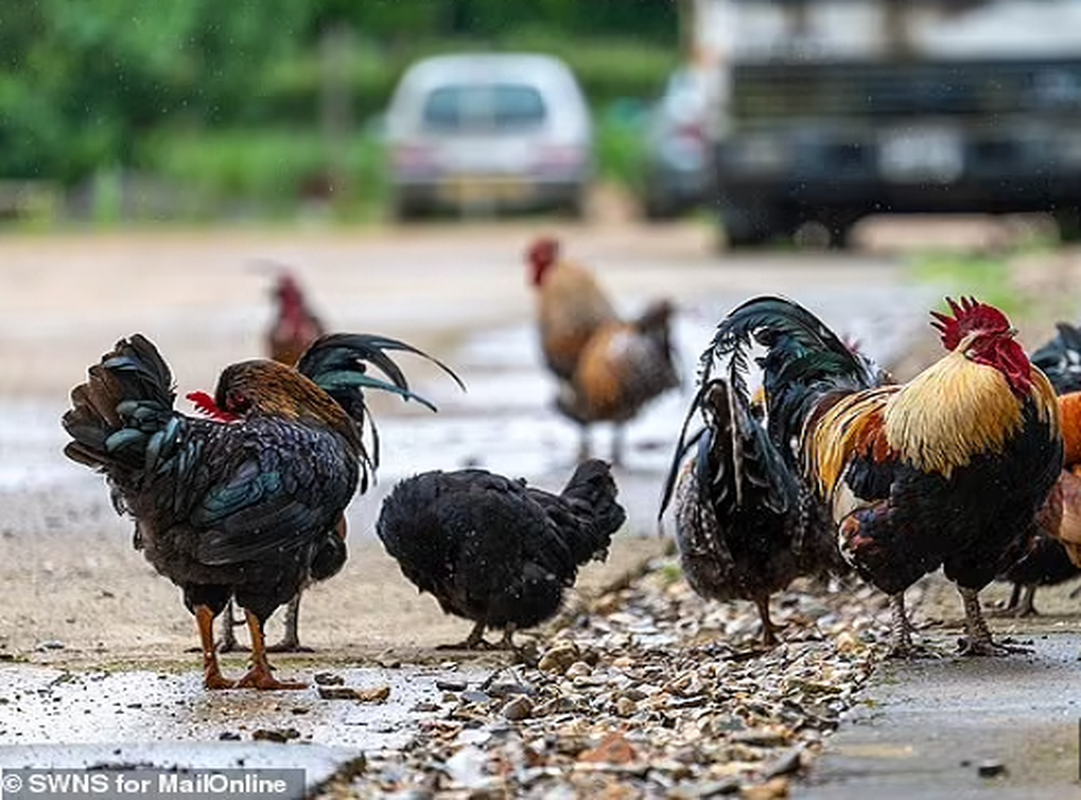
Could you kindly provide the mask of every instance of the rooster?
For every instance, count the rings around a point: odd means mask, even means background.
[[[286,271],[281,271],[278,275],[274,291],[277,307],[275,320],[267,335],[267,352],[273,360],[292,366],[296,364],[300,357],[315,340],[325,332],[322,322],[309,307],[302,291],[295,278]]]
[[[1081,574],[1081,390],[1059,396],[1059,402],[1064,442],[1064,467],[1047,501],[1037,516],[1036,529],[1029,539],[1024,556],[1012,564],[1002,577],[1025,585],[1026,599],[1030,604],[1035,584],[1046,585],[1063,582]]]
[[[1063,583],[1081,574],[1081,567],[1072,562],[1063,544],[1057,537],[1065,509],[1067,537],[1074,514],[1081,515],[1081,490],[1078,486],[1077,472],[1081,471],[1081,394],[1074,395],[1081,387],[1081,331],[1066,323],[1058,323],[1056,335],[1030,355],[1032,363],[1044,371],[1060,399],[1061,418],[1064,441],[1064,470],[1037,523],[1030,531],[1020,556],[1002,571],[997,579],[1014,583],[1013,590],[1003,611],[1021,617],[1036,614],[1034,599],[1037,587]]]
[[[762,645],[770,648],[778,642],[769,611],[769,597],[800,576],[823,576],[842,568],[832,525],[824,506],[802,485],[767,434],[755,404],[750,404],[721,377],[703,383],[691,404],[681,432],[661,503],[661,516],[675,493],[676,541],[682,569],[690,586],[703,598],[719,600],[744,599],[755,602],[762,622]],[[704,426],[688,439],[687,427],[695,410],[700,411]]]
[[[513,649],[513,631],[537,625],[558,613],[565,588],[574,584],[579,567],[592,559],[605,559],[612,535],[625,521],[625,510],[616,502],[617,488],[606,463],[595,459],[582,462],[559,495],[480,469],[425,472],[399,482],[384,501],[375,528],[388,554],[397,560],[403,575],[421,591],[433,594],[444,612],[475,621],[475,627],[464,642],[448,647],[469,649],[491,647],[484,637],[485,628],[503,629],[502,647]]]
[[[267,354],[274,360],[293,367],[301,356],[316,339],[325,333],[323,324],[310,308],[297,281],[288,271],[279,270],[275,285],[276,317],[266,336]],[[299,593],[286,606],[283,638],[277,643],[267,647],[267,652],[310,652],[310,648],[300,645],[298,629],[300,597]],[[235,622],[231,600],[223,616],[221,643],[218,648],[222,652],[231,652],[243,649],[238,645],[234,631],[234,626],[242,623]]]
[[[549,370],[562,382],[570,382],[573,378],[581,353],[597,330],[606,323],[620,321],[616,311],[590,271],[581,266],[561,259],[559,242],[552,238],[542,237],[534,242],[527,251],[530,281],[537,291],[537,313],[542,355]]]
[[[344,510],[358,488],[364,492],[378,458],[378,435],[365,407],[363,388],[384,390],[432,406],[413,392],[387,351],[404,351],[430,358],[404,342],[379,336],[339,334],[325,336],[312,345],[294,368],[267,359],[235,363],[221,372],[213,398],[201,392],[188,395],[209,418],[190,417],[175,411],[171,372],[154,345],[141,334],[122,340],[89,371],[88,381],[75,387],[62,424],[72,439],[63,450],[70,459],[105,473],[116,509],[136,519],[135,543],[158,572],[182,588],[185,604],[196,618],[202,649],[206,688],[250,687],[258,689],[297,689],[304,684],[276,680],[265,654],[264,623],[278,606],[289,601],[310,581],[328,578],[340,570],[346,558]],[[252,668],[236,683],[223,677],[213,642],[213,622],[231,597],[244,609],[252,641]],[[381,371],[388,381],[368,373],[369,365]]]
[[[993,641],[981,611],[978,594],[997,574],[1005,556],[1019,545],[1060,474],[1063,456],[1058,403],[1047,377],[1030,363],[1003,312],[970,298],[949,302],[950,314],[932,313],[947,355],[905,384],[880,386],[865,360],[853,354],[818,318],[799,305],[781,298],[760,296],[736,308],[721,323],[701,366],[707,380],[716,360],[727,358],[733,389],[746,394],[745,373],[752,339],[767,349],[762,359],[770,438],[831,511],[843,557],[866,580],[891,596],[893,654],[912,655],[911,629],[904,612],[904,589],[940,566],[961,591],[966,620],[965,654],[992,654],[1015,649]],[[787,445],[798,442],[795,453]]]
[[[667,300],[652,302],[636,320],[621,320],[589,271],[560,259],[557,241],[544,237],[533,244],[527,254],[532,282],[537,289],[540,338],[545,363],[560,383],[555,408],[580,426],[579,461],[591,457],[590,426],[600,422],[615,423],[612,463],[620,466],[623,456],[623,426],[654,398],[679,385],[670,331],[674,306]]]

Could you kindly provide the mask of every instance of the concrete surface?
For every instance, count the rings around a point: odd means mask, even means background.
[[[801,800],[852,800],[856,798],[950,800],[987,797],[998,800],[1055,800],[1080,797],[1078,740],[1081,715],[1081,634],[1074,632],[1043,633],[1022,641],[1034,651],[1030,654],[990,658],[943,658],[887,663],[879,669],[858,705],[830,740],[824,757],[815,764],[811,784],[794,793]],[[948,653],[954,640],[939,636],[931,641]],[[981,771],[998,773],[983,778]]]

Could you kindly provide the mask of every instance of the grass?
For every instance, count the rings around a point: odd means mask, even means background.
[[[952,296],[970,295],[999,308],[1009,315],[1025,310],[1026,299],[1018,294],[1010,282],[1010,263],[1007,255],[990,255],[952,252],[929,252],[918,254],[911,263],[910,268],[913,278],[922,283],[936,284],[942,287],[944,292]]]

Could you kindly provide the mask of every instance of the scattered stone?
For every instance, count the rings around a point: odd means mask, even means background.
[[[1006,775],[1008,770],[1005,764],[996,760],[987,760],[977,764],[977,774],[983,778],[992,778]]]
[[[39,643],[36,649],[42,652],[50,650],[57,650],[65,648],[65,644],[59,640],[46,640]]]
[[[704,602],[680,577],[673,558],[659,559],[643,575],[604,595],[606,614],[589,613],[589,600],[565,612],[538,641],[546,642],[537,661],[503,667],[470,691],[466,682],[443,675],[435,684],[443,702],[413,707],[435,715],[417,722],[417,735],[406,749],[371,754],[366,771],[338,792],[324,791],[318,798],[368,796],[479,798],[515,796],[530,800],[585,797],[721,797],[740,794],[749,800],[787,798],[794,780],[810,762],[884,654],[888,620],[884,596],[864,587],[778,592],[775,621],[784,628],[781,646],[764,651],[759,644],[760,624],[753,604]]]
[[[357,689],[352,687],[338,686],[318,686],[318,694],[321,699],[332,700],[353,700],[359,702],[382,702],[388,699],[390,695],[390,685],[385,685],[366,689]]]
[[[518,721],[526,719],[531,716],[533,709],[533,703],[529,698],[520,694],[505,704],[503,708],[503,716],[507,719],[513,721]]]
[[[269,741],[279,743],[285,743],[293,739],[299,739],[300,733],[296,728],[288,728],[286,729],[258,729],[252,732],[252,739],[255,741]]]
[[[314,675],[314,680],[317,685],[324,686],[339,686],[344,684],[345,680],[343,676],[328,672],[319,672]]]
[[[607,735],[596,748],[589,750],[579,755],[578,760],[583,762],[619,764],[624,765],[638,760],[638,753],[630,744],[621,732],[616,731]]]
[[[776,800],[789,797],[790,793],[789,781],[785,778],[780,777],[772,779],[761,785],[745,787],[741,790],[741,800]]]
[[[574,663],[579,660],[579,648],[574,642],[564,641],[558,643],[544,653],[538,664],[538,668],[544,672],[563,673]]]
[[[223,731],[219,736],[219,740],[226,741],[241,741],[241,736],[239,732],[227,731]]]

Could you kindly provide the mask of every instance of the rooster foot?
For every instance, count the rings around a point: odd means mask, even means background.
[[[301,645],[298,641],[289,639],[284,639],[274,644],[266,647],[266,652],[271,653],[315,653],[314,649],[310,647]]]
[[[216,645],[218,653],[249,652],[251,647],[238,643],[235,639],[231,642],[223,639]]]
[[[997,642],[990,639],[973,639],[966,636],[958,638],[958,656],[999,656],[1013,654],[1033,653],[1033,648],[1013,643],[1016,641],[1010,638],[1002,639]]]
[[[299,682],[288,682],[278,681],[268,670],[257,667],[253,667],[235,683],[235,688],[252,688],[265,691],[280,690],[299,690],[307,688],[307,684]]]
[[[224,690],[236,688],[236,682],[225,678],[219,673],[217,674],[207,674],[204,679],[204,685],[207,690]]]
[[[943,653],[932,646],[921,644],[915,644],[910,641],[891,645],[887,653],[887,657],[893,659],[911,660],[920,659],[943,658]]]
[[[435,649],[440,650],[466,650],[489,651],[501,649],[501,644],[490,642],[483,638],[477,639],[470,637],[460,642],[437,645]]]

